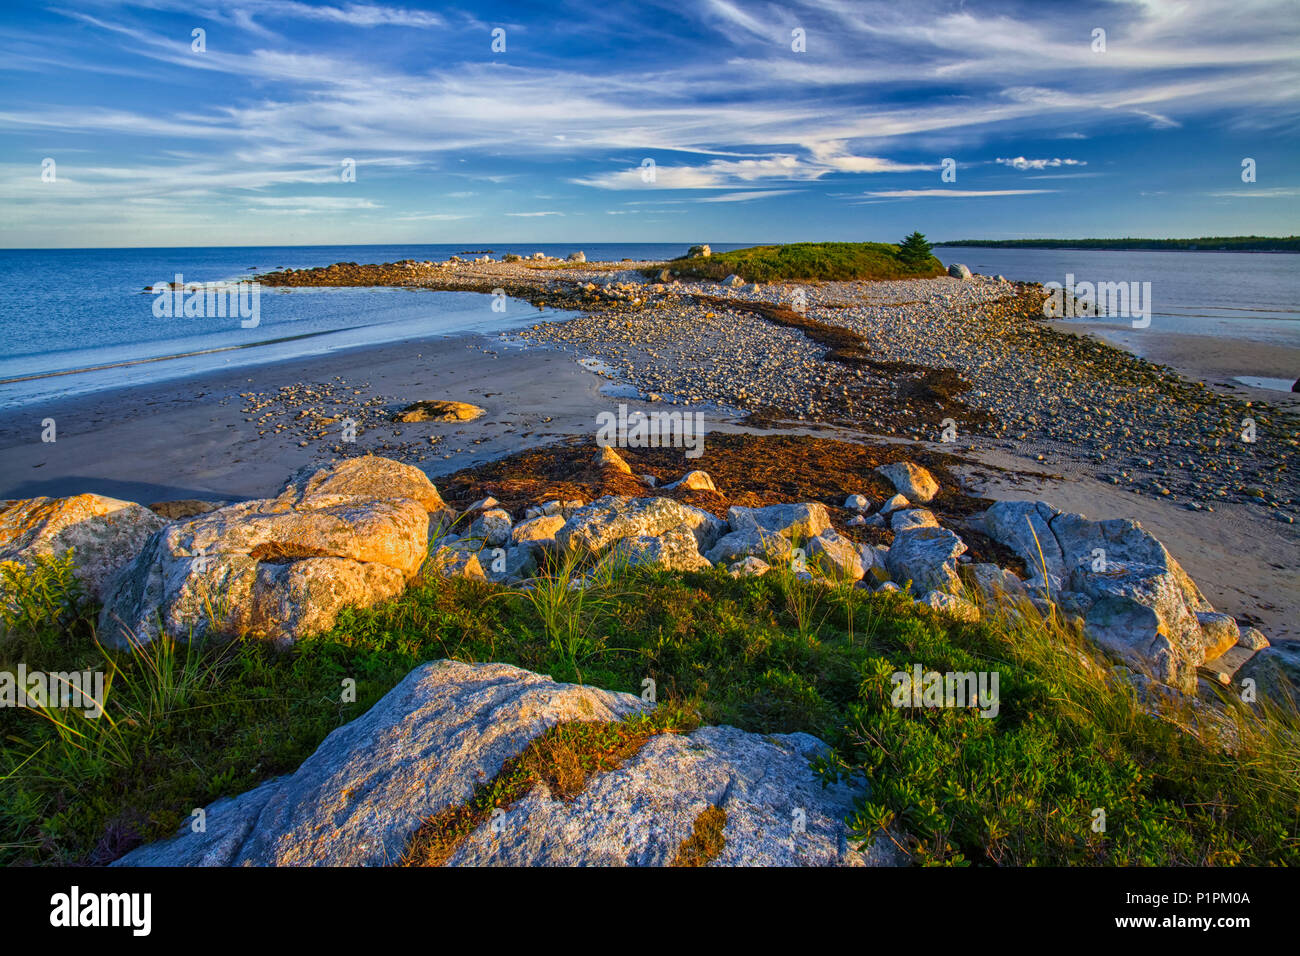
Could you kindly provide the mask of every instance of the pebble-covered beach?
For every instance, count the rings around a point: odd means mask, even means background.
[[[481,260],[335,267],[261,276],[267,285],[396,285],[506,293],[538,304],[580,310],[579,319],[538,323],[517,333],[521,342],[561,347],[600,361],[602,371],[653,401],[714,407],[759,422],[823,423],[877,435],[942,442],[946,433],[954,452],[995,446],[1059,467],[1064,474],[1087,473],[1145,495],[1168,498],[1196,511],[1226,500],[1262,504],[1276,520],[1291,523],[1297,511],[1297,486],[1289,465],[1300,439],[1293,414],[1225,396],[1093,338],[1063,333],[1041,321],[1042,292],[1037,286],[988,277],[766,285],[681,281],[672,275],[672,263],[501,262]],[[800,317],[860,340],[847,360],[803,330],[773,321],[762,310],[796,307]],[[947,382],[942,389],[925,387],[935,375]]]

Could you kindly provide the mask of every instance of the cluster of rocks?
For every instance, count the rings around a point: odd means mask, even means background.
[[[736,576],[790,573],[809,582],[877,590],[959,619],[976,620],[993,604],[1015,613],[1062,613],[1114,660],[1144,700],[1167,712],[1170,695],[1193,694],[1216,660],[1233,648],[1250,652],[1236,678],[1255,680],[1260,697],[1300,704],[1300,654],[1214,610],[1167,549],[1132,520],[1092,521],[1041,502],[1000,502],[948,529],[927,506],[943,491],[933,473],[911,462],[879,466],[896,493],[877,506],[863,494],[848,494],[849,523],[888,523],[894,538],[889,547],[857,543],[833,527],[828,509],[820,501],[729,508],[725,517],[655,494],[546,501],[527,507],[517,520],[490,497],[459,511],[448,506],[421,470],[383,458],[362,457],[294,475],[276,497],[227,505],[168,520],[146,507],[93,495],[5,502],[0,514],[0,560],[24,563],[73,549],[77,573],[103,605],[99,639],[120,645],[150,641],[163,631],[193,640],[247,634],[282,643],[330,629],[343,607],[364,607],[398,595],[419,573],[483,577],[523,587],[567,556],[571,587],[591,586],[596,568],[618,562],[691,572],[720,566]],[[399,862],[422,824],[460,806],[549,727],[564,721],[616,721],[641,713],[650,705],[635,696],[565,684],[506,665],[441,661],[419,667],[363,716],[333,732],[297,771],[206,808],[206,828],[130,852],[121,865],[377,865]],[[705,727],[687,734],[654,736],[619,767],[589,778],[578,795],[551,793],[543,783],[464,835],[447,860],[450,865],[665,865],[677,859],[705,811],[724,821],[714,865],[889,865],[907,862],[888,833],[860,844],[843,824],[870,784],[861,778],[825,786],[808,764],[827,747],[809,735],[757,735],[726,727]],[[1032,569],[1026,578],[996,564],[966,561],[966,528],[1004,545]],[[1196,726],[1231,734],[1225,718],[1194,700]],[[709,475],[695,470],[665,488],[717,491]],[[601,449],[600,466],[631,472],[614,450]]]
[[[949,529],[925,506],[942,490],[934,476],[920,465],[901,461],[877,469],[897,491],[876,508],[863,494],[849,494],[843,507],[855,514],[846,525],[887,524],[893,535],[890,546],[856,542],[833,526],[828,508],[819,501],[729,508],[724,518],[669,497],[648,494],[536,503],[516,518],[489,497],[459,512],[447,505],[422,470],[366,455],[293,476],[275,498],[242,502],[167,521],[145,507],[95,496],[8,502],[0,517],[0,559],[23,561],[72,548],[91,593],[101,601],[100,638],[111,643],[147,642],[163,631],[193,640],[247,634],[282,643],[330,629],[343,607],[365,607],[398,595],[418,574],[472,577],[521,587],[567,563],[572,586],[582,587],[599,571],[625,564],[691,572],[719,567],[738,577],[788,571],[805,580],[891,592],[938,612],[973,621],[991,601],[1072,619],[1096,645],[1126,665],[1182,692],[1193,693],[1201,676],[1223,680],[1213,662],[1238,647],[1255,655],[1247,666],[1284,675],[1272,684],[1293,688],[1297,663],[1291,650],[1270,648],[1264,635],[1215,610],[1165,547],[1132,519],[1093,521],[1042,502],[1001,502]],[[1015,553],[1030,571],[1027,580],[998,564],[971,562],[960,533],[970,528]],[[666,487],[716,491],[709,475],[695,470]],[[600,448],[595,464],[631,474],[630,466],[611,448]]]

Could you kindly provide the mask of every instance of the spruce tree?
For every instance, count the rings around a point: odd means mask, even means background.
[[[931,255],[931,244],[926,241],[924,235],[915,231],[905,238],[899,247],[898,258],[906,265],[914,268],[925,264]]]

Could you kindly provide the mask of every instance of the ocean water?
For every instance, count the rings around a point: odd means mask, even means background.
[[[440,261],[454,255],[491,250],[496,258],[508,252],[565,256],[581,248],[591,260],[662,259],[684,254],[684,244],[444,245],[52,250],[0,250],[0,409],[108,388],[150,383],[225,367],[242,366],[403,339],[474,332],[488,333],[532,323],[540,312],[524,301],[508,300],[505,313],[491,311],[491,296],[475,293],[356,288],[259,290],[257,327],[245,328],[241,317],[160,317],[154,314],[155,295],[145,290],[180,274],[186,282],[214,283],[237,281],[267,271],[328,265],[340,261],[367,263],[415,259]]]
[[[1073,274],[1076,282],[1150,282],[1151,323],[1149,330],[1256,342],[1300,348],[1300,255],[1281,253],[1227,253],[1200,251],[1124,251],[935,246],[934,253],[946,266],[960,261],[974,272],[1022,281],[1067,283],[1067,275]],[[1117,329],[1133,327],[1129,318],[1087,319],[1115,324]]]
[[[568,244],[475,245],[471,244],[160,249],[0,250],[0,408],[11,408],[69,395],[403,339],[474,332],[488,333],[532,323],[539,312],[527,303],[510,299],[505,313],[491,311],[491,297],[482,294],[391,289],[261,289],[257,327],[244,328],[239,317],[158,317],[148,288],[182,274],[186,282],[229,282],[285,267],[302,268],[348,261],[363,263],[418,259],[442,260],[456,254],[478,253],[565,256],[581,248],[590,260],[669,259],[686,251],[684,243]],[[1125,252],[936,247],[942,262],[965,262],[973,271],[1023,280],[1064,282],[1068,272],[1079,281],[1151,281],[1152,329],[1300,347],[1300,255],[1197,252]],[[751,244],[715,244],[717,252]]]

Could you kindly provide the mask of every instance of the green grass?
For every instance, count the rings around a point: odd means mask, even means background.
[[[945,274],[942,264],[933,257],[914,269],[898,258],[898,245],[876,243],[822,242],[761,246],[714,254],[707,258],[679,258],[668,263],[668,268],[675,274],[684,278],[721,280],[734,273],[749,282],[860,280],[878,280],[925,277]]]
[[[720,571],[684,574],[620,568],[582,603],[514,595],[486,582],[432,580],[381,607],[344,613],[334,630],[279,653],[251,639],[211,648],[163,642],[133,651],[103,650],[94,641],[93,609],[69,597],[57,567],[44,567],[22,584],[43,596],[32,607],[36,616],[10,620],[0,644],[0,669],[22,660],[32,669],[110,668],[107,718],[70,736],[40,712],[0,708],[0,864],[107,862],[141,840],[168,836],[197,808],[296,768],[334,728],[360,715],[416,665],[428,660],[500,661],[614,690],[640,693],[644,678],[653,678],[664,712],[764,733],[806,731],[830,742],[835,754],[817,768],[828,776],[862,773],[872,782],[849,823],[863,835],[887,824],[919,864],[1299,864],[1300,753],[1294,716],[1261,722],[1234,708],[1241,748],[1232,756],[1142,711],[1130,692],[1091,659],[1080,638],[1053,622],[991,619],[967,625],[915,609],[898,597],[794,580],[785,574],[735,580]],[[1001,713],[990,721],[973,711],[896,709],[890,701],[890,675],[917,662],[927,670],[998,671]],[[356,702],[344,702],[341,689],[348,678],[356,680]],[[1091,832],[1095,807],[1106,813],[1106,832]]]

